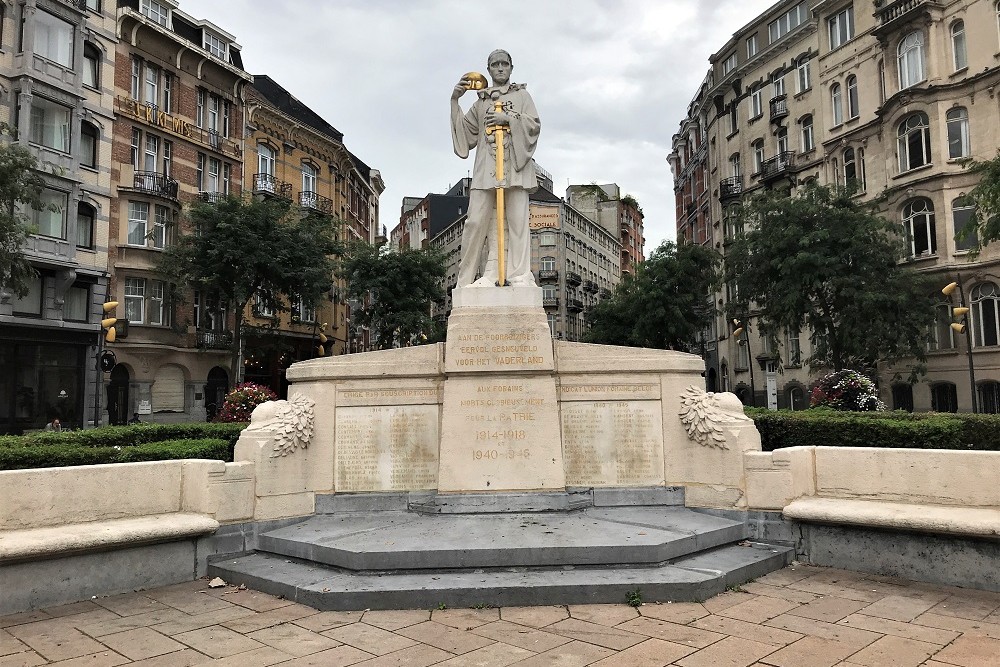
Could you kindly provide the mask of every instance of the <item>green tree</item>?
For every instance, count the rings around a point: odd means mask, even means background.
[[[980,182],[966,195],[966,201],[975,207],[972,217],[965,227],[959,231],[960,238],[972,240],[971,248],[973,256],[977,255],[981,249],[989,243],[1000,239],[1000,153],[991,160],[970,162],[965,166],[980,177]]]
[[[23,253],[23,247],[31,231],[30,221],[24,213],[26,209],[42,210],[46,207],[41,198],[45,182],[37,171],[37,160],[26,148],[8,142],[9,126],[0,123],[0,286],[20,297],[27,293],[31,280],[38,274]]]
[[[718,286],[720,257],[713,249],[695,244],[664,241],[646,260],[638,265],[634,275],[626,275],[611,296],[592,307],[587,316],[590,327],[585,337],[586,342],[641,347],[681,350],[695,350],[701,332],[709,326],[715,314],[712,295]]]
[[[363,304],[361,310],[353,313],[356,323],[371,328],[377,348],[391,348],[394,344],[405,345],[423,336],[432,337],[434,326],[430,313],[432,304],[443,304],[445,295],[442,287],[446,272],[444,255],[437,248],[392,250],[386,247],[360,243],[352,246],[347,252],[342,263],[341,274],[346,280],[349,295]]]
[[[745,203],[738,215],[745,232],[736,236],[726,251],[725,276],[739,296],[730,305],[731,315],[746,316],[752,304],[760,311],[760,332],[780,339],[781,330],[797,331],[808,326],[813,353],[807,362],[813,368],[872,370],[877,362],[911,358],[923,361],[929,331],[934,322],[935,288],[934,280],[901,264],[905,251],[898,227],[876,214],[877,203],[863,203],[852,197],[850,190],[809,184],[793,196],[768,190]]]
[[[234,309],[236,320],[231,351],[231,377],[236,379],[247,305],[259,291],[273,298],[276,310],[285,310],[281,296],[298,295],[308,302],[318,303],[331,287],[335,268],[335,257],[340,249],[335,232],[336,222],[327,217],[303,212],[281,199],[230,197],[217,203],[195,202],[186,213],[192,233],[183,234],[161,257],[158,269],[178,290],[189,287],[214,295]]]

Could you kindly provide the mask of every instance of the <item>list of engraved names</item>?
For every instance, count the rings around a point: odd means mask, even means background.
[[[337,491],[372,491],[426,489],[436,488],[438,461],[437,454],[439,437],[438,420],[438,407],[434,405],[398,405],[400,406],[344,407],[337,409],[335,442],[337,463]]]
[[[567,484],[585,486],[634,486],[663,483],[663,441],[661,407],[657,401],[609,401],[605,402],[563,402],[561,406],[562,426]]]

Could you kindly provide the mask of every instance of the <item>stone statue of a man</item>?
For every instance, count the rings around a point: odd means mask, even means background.
[[[507,223],[505,237],[507,278],[511,285],[535,285],[530,266],[529,195],[538,187],[532,158],[540,130],[540,121],[532,99],[522,84],[511,83],[512,59],[505,50],[495,50],[488,57],[488,70],[494,85],[478,92],[478,98],[464,116],[458,101],[468,88],[468,79],[464,78],[455,86],[451,98],[451,124],[454,150],[459,157],[467,158],[471,149],[476,148],[467,220],[464,228],[457,286],[493,286],[497,280],[496,187],[505,187],[505,210]],[[495,125],[506,126],[503,133],[504,155],[504,183],[498,183],[496,176],[496,147],[493,133],[487,134],[486,128]],[[484,241],[488,241],[489,255],[482,278],[474,280],[481,263]],[[502,111],[495,111],[494,99],[502,102]]]

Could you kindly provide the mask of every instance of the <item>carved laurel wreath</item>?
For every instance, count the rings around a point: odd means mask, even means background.
[[[726,409],[720,402],[717,394],[705,391],[692,385],[681,394],[681,408],[679,415],[690,439],[704,446],[728,450],[727,436],[721,424],[743,421],[742,413],[738,415]]]
[[[299,448],[306,449],[313,433],[314,413],[315,401],[298,393],[287,401],[279,401],[276,413],[272,423],[275,431],[273,452],[269,458],[283,457],[293,453]]]

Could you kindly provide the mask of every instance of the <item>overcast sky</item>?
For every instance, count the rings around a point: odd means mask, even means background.
[[[345,145],[370,166],[380,170],[387,187],[380,200],[381,221],[389,230],[398,222],[402,197],[443,192],[471,169],[471,159],[465,162],[453,154],[449,126],[449,99],[452,88],[465,71],[486,72],[486,57],[494,48],[508,49],[514,62],[512,81],[527,83],[543,123],[535,160],[553,175],[556,193],[563,197],[567,183],[615,183],[638,200],[644,211],[648,252],[666,238],[675,238],[673,184],[666,158],[672,137],[708,67],[708,59],[736,30],[771,6],[772,0],[513,0],[502,2],[444,0],[181,0],[180,8],[196,18],[210,20],[237,38],[248,73],[267,74],[345,134]],[[460,103],[467,109],[473,98],[469,92]]]

